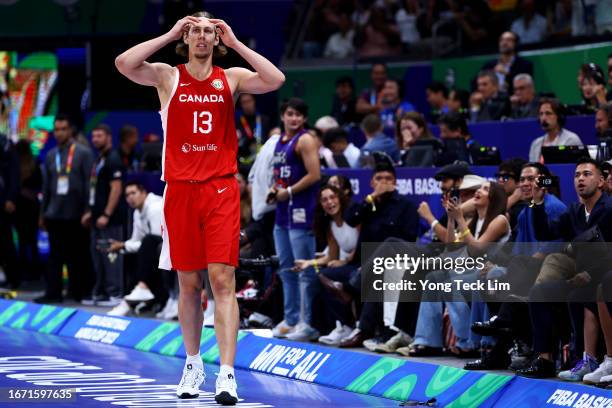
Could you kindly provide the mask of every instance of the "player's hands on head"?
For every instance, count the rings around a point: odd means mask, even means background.
[[[182,38],[183,34],[188,32],[191,25],[194,24],[194,25],[199,23],[199,18],[192,16],[187,16],[179,20],[178,20],[169,32],[173,40],[179,40]]]
[[[239,44],[239,42],[232,30],[226,22],[220,19],[209,19],[210,22],[216,26],[216,31],[220,38],[223,44],[228,47],[233,48]]]

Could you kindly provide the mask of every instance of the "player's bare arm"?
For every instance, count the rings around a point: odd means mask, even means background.
[[[284,74],[273,64],[267,59],[249,48],[237,39],[232,30],[227,23],[219,19],[209,19],[211,23],[215,24],[217,32],[222,42],[225,46],[233,49],[255,69],[255,72],[249,70],[244,68],[236,67],[230,68],[225,71],[233,94],[248,93],[259,94],[274,91],[281,87],[285,80]]]
[[[199,20],[197,17],[187,16],[177,21],[170,31],[160,36],[137,45],[120,54],[115,60],[115,64],[120,73],[137,84],[148,86],[152,86],[157,87],[162,107],[169,97],[171,92],[174,68],[167,64],[163,63],[150,63],[146,61],[153,54],[167,45],[180,39],[190,26],[198,24]]]

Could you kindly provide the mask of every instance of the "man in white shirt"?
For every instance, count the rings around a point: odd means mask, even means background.
[[[547,30],[547,20],[535,11],[535,0],[523,0],[522,5],[522,16],[513,22],[511,26],[511,31],[517,34],[523,44],[527,44],[540,42],[544,40]]]
[[[161,219],[163,208],[163,198],[152,193],[148,193],[143,185],[135,182],[129,182],[125,188],[125,195],[128,205],[134,209],[132,234],[129,240],[123,242],[111,240],[108,251],[110,256],[120,251],[138,254],[138,266],[134,278],[138,283],[130,294],[124,297],[124,301],[107,314],[111,315],[118,315],[123,316],[129,313],[130,309],[129,302],[146,302],[164,296],[161,283],[160,273],[157,267],[160,253],[159,249],[162,242],[161,233]]]
[[[539,137],[533,141],[530,148],[529,159],[530,162],[541,162],[541,150],[542,146],[579,145],[583,144],[578,135],[564,128],[563,127],[565,120],[564,116],[561,111],[561,106],[556,99],[545,99],[540,100],[538,111],[539,120],[542,128],[546,131],[545,135]]]

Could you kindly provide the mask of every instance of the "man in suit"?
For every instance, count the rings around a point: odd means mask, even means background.
[[[514,77],[521,73],[525,73],[533,76],[533,64],[529,61],[518,56],[516,51],[519,41],[519,37],[514,33],[510,31],[506,31],[500,36],[499,43],[499,48],[500,54],[498,58],[487,62],[482,66],[482,71],[492,70],[496,73],[500,86],[500,90],[505,92],[510,95],[514,94],[513,83]]]

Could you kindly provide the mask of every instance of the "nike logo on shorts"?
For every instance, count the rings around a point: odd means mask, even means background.
[[[180,83],[179,86],[181,87],[190,85],[190,83]]]
[[[224,192],[228,187],[226,187],[222,189],[219,189],[216,191],[220,194]]]

